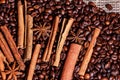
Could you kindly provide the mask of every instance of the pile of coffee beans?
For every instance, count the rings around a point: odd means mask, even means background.
[[[78,72],[82,62],[87,49],[92,38],[92,35],[95,28],[100,28],[101,32],[98,38],[97,39],[96,44],[94,48],[93,54],[89,64],[85,75],[82,79],[91,80],[120,80],[120,14],[118,13],[110,12],[112,13],[107,13],[102,9],[96,6],[94,2],[90,2],[87,4],[82,1],[84,0],[71,0],[73,1],[66,0],[62,0],[58,1],[54,0],[27,0],[27,14],[29,14],[33,17],[34,21],[33,27],[34,27],[40,23],[42,24],[47,23],[47,25],[52,24],[55,17],[55,16],[59,16],[60,18],[60,24],[63,18],[65,18],[69,19],[71,17],[75,19],[75,20],[69,33],[68,37],[71,37],[72,35],[71,31],[75,33],[75,34],[79,33],[79,37],[82,38],[80,43],[75,42],[78,44],[82,44],[83,47],[78,58],[78,60],[75,67],[73,76],[73,80],[81,80],[79,74],[78,76]],[[48,39],[49,37],[45,40],[43,40],[41,36],[40,39],[36,39],[37,35],[34,34],[33,40],[33,45],[37,44],[35,43],[40,43],[42,46],[42,48],[38,58],[33,80],[59,80],[60,78],[64,63],[67,56],[67,53],[69,49],[70,43],[73,43],[72,40],[67,39],[63,48],[61,55],[61,60],[59,66],[57,67],[52,66],[53,63],[55,58],[55,54],[57,43],[57,36],[53,47],[52,55],[50,61],[47,63],[42,62],[42,57],[47,44]],[[7,25],[16,43],[17,35],[17,25],[18,27],[17,18],[17,0],[9,0],[4,4],[0,4],[0,26],[5,24],[6,25]],[[25,73],[27,72],[27,68],[20,77],[19,75],[17,80],[22,80],[26,77]],[[20,53],[22,57],[23,55],[24,48],[22,51],[20,49]],[[29,62],[25,63],[28,67],[29,63]],[[61,32],[59,28],[58,33]],[[0,78],[1,80],[1,75]]]

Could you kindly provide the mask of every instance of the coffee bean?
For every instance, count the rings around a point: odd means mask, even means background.
[[[111,4],[106,4],[105,6],[108,10],[112,10],[113,8]]]
[[[119,70],[113,70],[112,72],[111,70],[111,75],[116,76],[119,74]]]
[[[95,7],[96,7],[96,4],[93,2],[89,2],[88,5]]]
[[[40,79],[44,79],[44,75],[40,74],[39,77]]]
[[[117,60],[118,56],[117,55],[113,55],[111,56],[112,60]]]
[[[105,22],[106,25],[110,25],[110,22],[108,21]]]
[[[111,68],[110,67],[111,63],[109,62],[105,65],[105,69]]]
[[[47,13],[51,14],[52,12],[53,11],[49,8],[48,8],[44,11]]]
[[[85,79],[89,80],[90,78],[90,76],[87,72],[84,77],[85,77]]]
[[[106,77],[104,77],[100,80],[108,80],[108,78]]]

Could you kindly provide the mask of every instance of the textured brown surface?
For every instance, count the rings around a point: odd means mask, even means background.
[[[83,0],[88,3],[90,1],[95,2],[98,7],[102,8],[107,12],[119,12],[120,14],[120,0]],[[105,4],[109,4],[108,3],[112,5],[113,7],[113,9],[109,11],[105,6]]]

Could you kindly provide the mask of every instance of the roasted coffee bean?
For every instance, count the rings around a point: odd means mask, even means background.
[[[111,56],[112,60],[117,60],[118,56],[114,54],[114,55]]]
[[[40,79],[44,79],[44,75],[40,74],[39,77]]]
[[[113,8],[111,4],[106,4],[105,6],[108,10],[112,10]]]
[[[111,63],[109,61],[106,65],[105,63],[105,69],[111,68],[110,67]]]
[[[87,4],[82,1],[84,0],[78,0],[68,1],[63,0],[59,1],[49,0],[31,0],[33,1],[28,0],[27,2],[27,6],[28,14],[32,15],[34,20],[33,21],[33,27],[37,27],[34,25],[37,23],[37,26],[41,26],[38,23],[42,23],[41,24],[50,22],[51,26],[52,26],[55,16],[59,16],[60,18],[59,25],[60,29],[62,24],[62,19],[64,18],[68,19],[72,17],[74,18],[74,22],[72,26],[71,31],[76,32],[78,29],[80,35],[77,35],[81,38],[83,38],[82,42],[79,44],[83,44],[83,48],[82,48],[75,67],[73,75],[73,80],[81,80],[79,75],[78,74],[79,68],[81,65],[82,60],[83,62],[84,57],[93,35],[93,32],[91,35],[91,31],[92,33],[96,27],[101,29],[101,32],[97,40],[93,51],[92,58],[91,58],[85,75],[81,77],[83,79],[82,80],[86,79],[91,80],[109,80],[107,79],[114,80],[119,80],[120,73],[119,71],[120,67],[119,65],[120,59],[120,55],[117,53],[120,53],[119,47],[120,35],[119,37],[120,32],[119,27],[120,29],[120,14],[113,12],[108,13],[104,10],[102,8],[98,8],[94,2],[90,2]],[[55,42],[53,46],[52,54],[49,62],[45,63],[42,62],[42,57],[45,49],[49,39],[43,40],[41,37],[38,41],[35,34],[33,37],[33,45],[37,44],[35,43],[40,43],[42,47],[42,48],[39,55],[35,69],[36,73],[34,75],[33,80],[56,80],[60,79],[61,73],[64,63],[66,56],[67,58],[67,53],[69,46],[71,42],[67,40],[66,41],[62,50],[59,66],[57,68],[50,65],[54,64],[56,49],[58,41],[59,40],[55,40]],[[0,25],[7,25],[14,40],[17,42],[17,27],[15,26],[18,26],[17,20],[17,16],[16,3],[12,0],[9,1],[6,1],[6,4],[2,5],[1,3],[0,6],[0,13]],[[19,49],[19,53],[23,56],[24,51]],[[18,79],[24,78],[26,77],[25,73],[23,77],[19,77],[18,75]],[[112,8],[109,4],[107,9],[111,10]],[[58,30],[58,35],[56,36],[59,36],[60,30]],[[34,50],[34,45],[33,48]]]
[[[96,4],[93,2],[89,2],[88,5],[95,7],[96,7]]]
[[[110,22],[108,21],[105,22],[106,25],[110,25]]]
[[[97,17],[98,16],[94,15],[91,20],[94,22],[97,18]]]
[[[119,70],[113,70],[112,72],[111,70],[111,75],[116,76],[119,74]]]
[[[108,78],[106,77],[104,77],[100,80],[108,80]]]
[[[90,78],[90,76],[87,72],[84,77],[85,79],[89,80]]]
[[[46,10],[45,8],[45,12],[51,14],[52,12],[53,11],[49,8],[47,8]]]

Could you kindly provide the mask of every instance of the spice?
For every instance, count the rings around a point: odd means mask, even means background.
[[[79,75],[84,76],[85,73],[88,66],[88,64],[91,58],[93,51],[93,47],[95,46],[96,40],[98,36],[100,33],[100,29],[97,28],[96,27],[91,41],[88,48],[83,61],[80,68],[79,73]]]
[[[11,79],[17,80],[17,76],[22,74],[23,73],[17,70],[19,70],[19,66],[16,67],[16,62],[14,62],[14,63],[11,68],[9,65],[7,65],[9,70],[5,70],[5,74],[10,76],[7,77],[7,80],[13,80]]]
[[[25,22],[24,20],[25,24],[24,29],[24,48],[26,48],[26,46],[27,40],[26,42],[27,38],[27,2],[28,1],[24,0],[24,14],[25,20],[24,18]]]
[[[32,48],[33,38],[33,32],[31,28],[33,27],[33,17],[29,15],[27,15],[27,37],[26,35],[27,38],[26,39],[27,41],[25,54],[24,61],[25,62],[31,59],[32,52]]]
[[[74,68],[79,55],[81,49],[81,45],[80,45],[73,43],[70,45],[70,48],[65,62],[62,73],[61,80],[72,80],[72,76],[73,78],[72,74],[73,75]]]
[[[78,29],[77,33],[74,33],[72,30],[71,33],[72,36],[70,36],[66,39],[71,40],[71,42],[73,42],[81,44],[82,40],[84,40],[84,38],[78,36],[80,36],[80,31]]]
[[[25,65],[19,53],[18,54],[18,50],[14,41],[9,31],[5,25],[3,26],[1,26],[0,29],[4,35],[6,39],[6,41],[7,41],[10,48],[13,54],[19,65],[21,70],[24,70],[25,69]]]
[[[49,36],[50,31],[51,32],[50,28],[51,26],[50,25],[48,26],[47,27],[45,22],[42,27],[41,22],[40,24],[39,22],[40,26],[38,26],[35,28],[33,28],[33,30],[37,36],[37,40],[38,39],[42,36],[43,40],[46,40]]]
[[[0,47],[2,50],[8,61],[10,63],[14,61],[14,59],[11,52],[9,47],[1,32],[0,33]]]
[[[111,4],[106,4],[105,6],[108,10],[112,10],[113,8]]]
[[[53,25],[52,28],[53,26],[52,30],[48,43],[45,51],[43,57],[43,61],[47,62],[48,61],[49,61],[52,51],[52,49],[55,39],[57,33],[59,21],[59,17],[57,15],[54,22],[53,21]]]
[[[18,48],[23,48],[24,42],[24,21],[23,10],[23,6],[21,0],[18,0]]]
[[[35,68],[37,61],[38,56],[40,52],[41,46],[40,44],[36,44],[33,54],[30,64],[29,70],[28,73],[27,80],[32,80]]]
[[[60,56],[64,43],[69,32],[69,31],[74,21],[74,19],[72,18],[70,18],[66,26],[63,26],[63,29],[60,30],[62,31],[62,34],[60,34],[60,37],[59,37],[60,39],[59,38],[58,45],[57,45],[56,56],[55,56],[55,61],[54,64],[53,64],[54,66],[58,66],[60,61]],[[63,24],[63,25],[65,25]],[[65,29],[64,29],[65,28]],[[62,30],[63,30],[63,31]]]
[[[5,68],[4,64],[4,60],[5,56],[4,58],[2,51],[0,49],[0,73],[2,77],[3,80],[6,80],[6,76],[4,72],[3,72]]]

